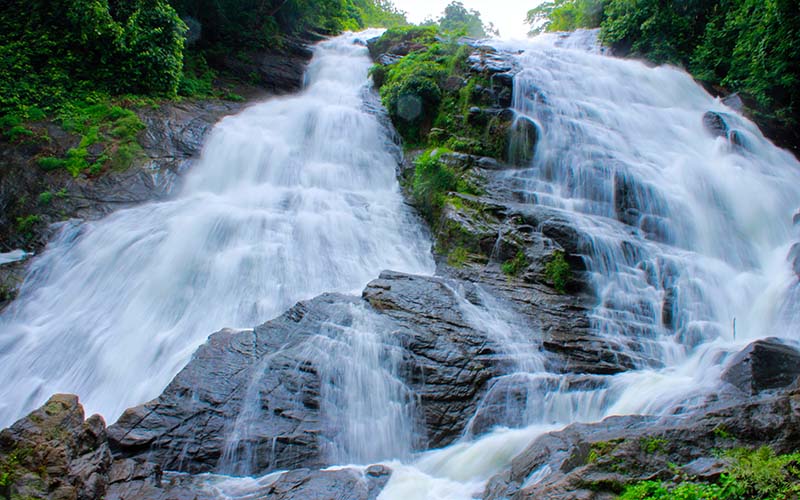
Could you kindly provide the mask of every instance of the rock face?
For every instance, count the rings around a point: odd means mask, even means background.
[[[0,496],[4,498],[31,498],[55,500],[209,500],[229,497],[274,500],[375,500],[391,475],[391,470],[384,466],[376,465],[361,470],[345,468],[327,471],[300,469],[255,480],[240,480],[216,476],[198,476],[162,471],[158,465],[143,460],[119,459],[112,461],[102,418],[96,415],[84,421],[84,412],[75,395],[55,395],[42,407],[0,433]]]
[[[765,390],[787,387],[795,382],[800,376],[800,350],[782,343],[779,339],[770,338],[753,342],[733,358],[722,375],[722,379],[743,391],[750,394],[756,394]]]
[[[84,421],[84,412],[75,395],[55,395],[42,407],[0,433],[0,476],[8,474],[0,486],[0,494],[9,497],[59,499],[105,499],[112,457],[106,439],[106,428],[102,417],[95,415]]]
[[[742,398],[730,393],[721,395],[723,403],[711,402],[689,414],[658,418],[642,416],[610,417],[597,424],[574,424],[561,431],[542,435],[513,460],[511,466],[489,482],[483,496],[485,500],[560,499],[614,499],[627,484],[645,480],[669,481],[675,477],[674,463],[678,465],[683,473],[695,476],[701,480],[716,480],[724,467],[713,450],[769,445],[778,453],[790,453],[800,446],[800,392],[795,390],[753,398]]]
[[[313,55],[312,51],[309,45],[324,38],[322,35],[307,32],[295,37],[284,37],[280,43],[260,51],[252,51],[242,55],[228,53],[211,57],[211,61],[215,67],[222,68],[246,81],[250,81],[272,93],[281,94],[299,91],[303,85],[306,65]]]
[[[501,350],[485,332],[476,330],[465,315],[463,299],[445,279],[386,273],[368,285],[361,299],[331,293],[297,305],[282,316],[247,332],[224,331],[214,334],[160,396],[152,402],[129,410],[108,430],[111,444],[116,456],[150,459],[166,470],[201,472],[225,469],[225,458],[253,457],[248,473],[329,465],[336,459],[329,454],[330,443],[336,441],[342,427],[333,425],[320,388],[329,369],[315,353],[316,346],[335,338],[337,330],[329,325],[347,326],[358,320],[359,310],[374,318],[383,332],[391,332],[390,344],[403,350],[397,373],[418,398],[420,428],[418,447],[441,447],[459,436],[482,394],[488,381],[500,371],[505,361],[494,354]],[[249,415],[245,422],[236,419],[239,415]],[[258,402],[251,406],[244,405],[253,398]]]

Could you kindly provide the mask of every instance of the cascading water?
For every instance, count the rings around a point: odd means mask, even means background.
[[[427,452],[411,465],[392,464],[396,472],[379,498],[389,500],[408,498],[462,500],[480,496],[485,481],[538,434],[577,421],[595,421],[614,414],[663,414],[717,389],[726,357],[756,338],[776,336],[793,343],[800,341],[796,278],[787,259],[792,242],[792,215],[800,205],[800,165],[792,156],[769,143],[752,123],[707,94],[686,73],[670,67],[650,68],[639,62],[609,58],[596,48],[596,32],[582,31],[570,36],[547,35],[509,49],[525,49],[518,59],[523,70],[515,80],[515,105],[519,118],[534,121],[540,136],[531,167],[509,172],[505,183],[518,198],[569,221],[580,232],[579,252],[587,265],[590,283],[598,298],[591,320],[593,330],[635,361],[639,369],[611,376],[594,376],[589,384],[556,374],[523,370],[495,380],[492,390],[505,378],[533,404],[523,413],[528,427],[517,430],[500,428],[476,439],[469,436],[446,449]],[[731,128],[737,129],[737,145],[704,129],[703,116],[708,111],[723,113]],[[530,485],[548,472],[542,469],[527,479]],[[496,321],[481,321],[484,331],[497,327]],[[507,353],[519,353],[518,344],[511,342]]]
[[[480,495],[486,481],[540,434],[579,421],[594,421],[613,414],[665,414],[717,388],[726,357],[757,337],[775,336],[798,342],[797,281],[786,258],[793,241],[792,214],[800,205],[800,164],[765,140],[756,127],[711,97],[681,71],[603,56],[591,31],[569,36],[549,35],[515,46],[522,69],[515,82],[517,119],[533,121],[540,134],[530,168],[509,171],[504,182],[519,200],[569,222],[580,234],[577,246],[598,301],[591,317],[591,329],[634,362],[637,369],[615,375],[574,376],[548,372],[538,332],[521,332],[521,319],[479,286],[469,300],[456,288],[464,319],[501,349],[496,358],[506,372],[491,383],[461,441],[407,459],[416,438],[414,395],[396,373],[399,356],[390,334],[373,313],[356,306],[314,335],[307,358],[319,359],[323,412],[338,432],[327,445],[331,461],[366,463],[391,457],[392,477],[379,499],[466,500]],[[403,208],[378,122],[359,108],[368,62],[362,49],[348,36],[322,44],[309,71],[309,89],[298,97],[274,100],[225,121],[215,132],[183,195],[174,201],[121,212],[101,222],[67,230],[35,265],[21,298],[4,319],[1,353],[14,363],[0,366],[0,375],[23,386],[42,388],[37,400],[55,388],[86,389],[91,405],[124,406],[109,395],[116,383],[113,366],[133,358],[141,367],[123,370],[125,382],[141,389],[126,400],[135,402],[158,389],[206,333],[219,325],[255,323],[298,299],[323,291],[356,289],[383,267],[415,272],[432,270],[426,244]],[[220,472],[243,473],[250,425],[259,418],[256,393],[232,424]],[[277,475],[258,479],[208,476],[208,488],[223,498],[251,498]],[[721,112],[738,134],[738,146],[703,129],[705,111]],[[7,388],[5,419],[36,403]],[[498,410],[504,427],[476,430],[481,412]],[[145,382],[142,371],[155,365],[161,371]],[[531,485],[549,472],[542,468],[526,480]],[[270,368],[267,354],[254,377]]]
[[[359,291],[384,268],[417,273],[433,272],[430,244],[404,203],[395,176],[396,159],[388,132],[364,104],[370,97],[367,74],[370,63],[365,46],[354,43],[355,36],[346,36],[319,44],[307,74],[307,87],[300,95],[269,100],[222,121],[211,134],[201,157],[176,199],[120,211],[100,221],[69,226],[33,264],[18,300],[3,314],[0,330],[0,426],[5,426],[55,392],[77,392],[90,411],[100,411],[111,421],[125,408],[156,396],[210,333],[225,326],[250,327],[273,317],[297,301],[330,291]]]

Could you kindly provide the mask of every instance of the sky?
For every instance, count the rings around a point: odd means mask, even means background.
[[[527,11],[539,4],[542,0],[461,0],[466,8],[479,11],[484,22],[492,22],[500,32],[501,36],[508,38],[524,38],[529,28],[524,23]],[[394,5],[399,9],[407,12],[408,20],[413,23],[418,23],[429,17],[438,19],[451,0],[393,0]]]

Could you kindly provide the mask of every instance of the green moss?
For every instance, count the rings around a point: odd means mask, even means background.
[[[565,254],[562,250],[558,250],[553,253],[551,258],[545,266],[545,276],[554,289],[561,294],[566,293],[566,288],[571,278],[571,269],[565,258]]]
[[[53,197],[53,193],[50,191],[46,191],[41,193],[38,197],[38,203],[41,205],[49,205],[52,201]]]
[[[640,439],[640,449],[644,452],[648,454],[653,454],[658,453],[664,451],[668,443],[666,439],[653,437],[644,437]]]
[[[27,238],[32,237],[32,231],[35,225],[41,221],[41,217],[38,215],[27,215],[29,216],[19,217],[16,219],[17,227],[17,231]]]
[[[786,500],[797,498],[800,493],[800,453],[776,455],[771,448],[765,446],[754,450],[739,448],[723,453],[722,457],[729,462],[724,472],[717,483],[704,483],[688,480],[672,485],[655,481],[643,481],[628,486],[620,497],[623,500],[742,500]]]
[[[598,462],[602,458],[612,453],[623,440],[621,439],[613,439],[615,440],[595,442],[591,444],[589,453],[586,460],[589,464]]]
[[[511,276],[517,276],[527,268],[529,264],[529,262],[525,254],[522,250],[519,250],[514,258],[510,259],[502,264],[501,268],[504,274]]]
[[[462,268],[466,264],[468,257],[468,252],[463,246],[458,246],[451,251],[448,255],[447,260],[448,265],[453,267]]]
[[[451,151],[442,148],[425,151],[415,162],[414,178],[412,188],[412,195],[419,209],[432,222],[441,208],[448,192],[457,190],[457,176],[441,162],[441,156]]]
[[[48,171],[55,170],[66,167],[66,160],[58,158],[52,157],[42,157],[37,160],[37,164],[43,169]]]

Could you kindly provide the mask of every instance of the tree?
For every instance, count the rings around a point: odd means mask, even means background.
[[[469,37],[482,38],[491,35],[495,36],[500,35],[491,23],[487,25],[482,21],[480,12],[473,10],[467,10],[463,3],[457,0],[453,0],[445,9],[443,15],[439,20],[439,24],[442,30],[455,33],[462,33]]]

